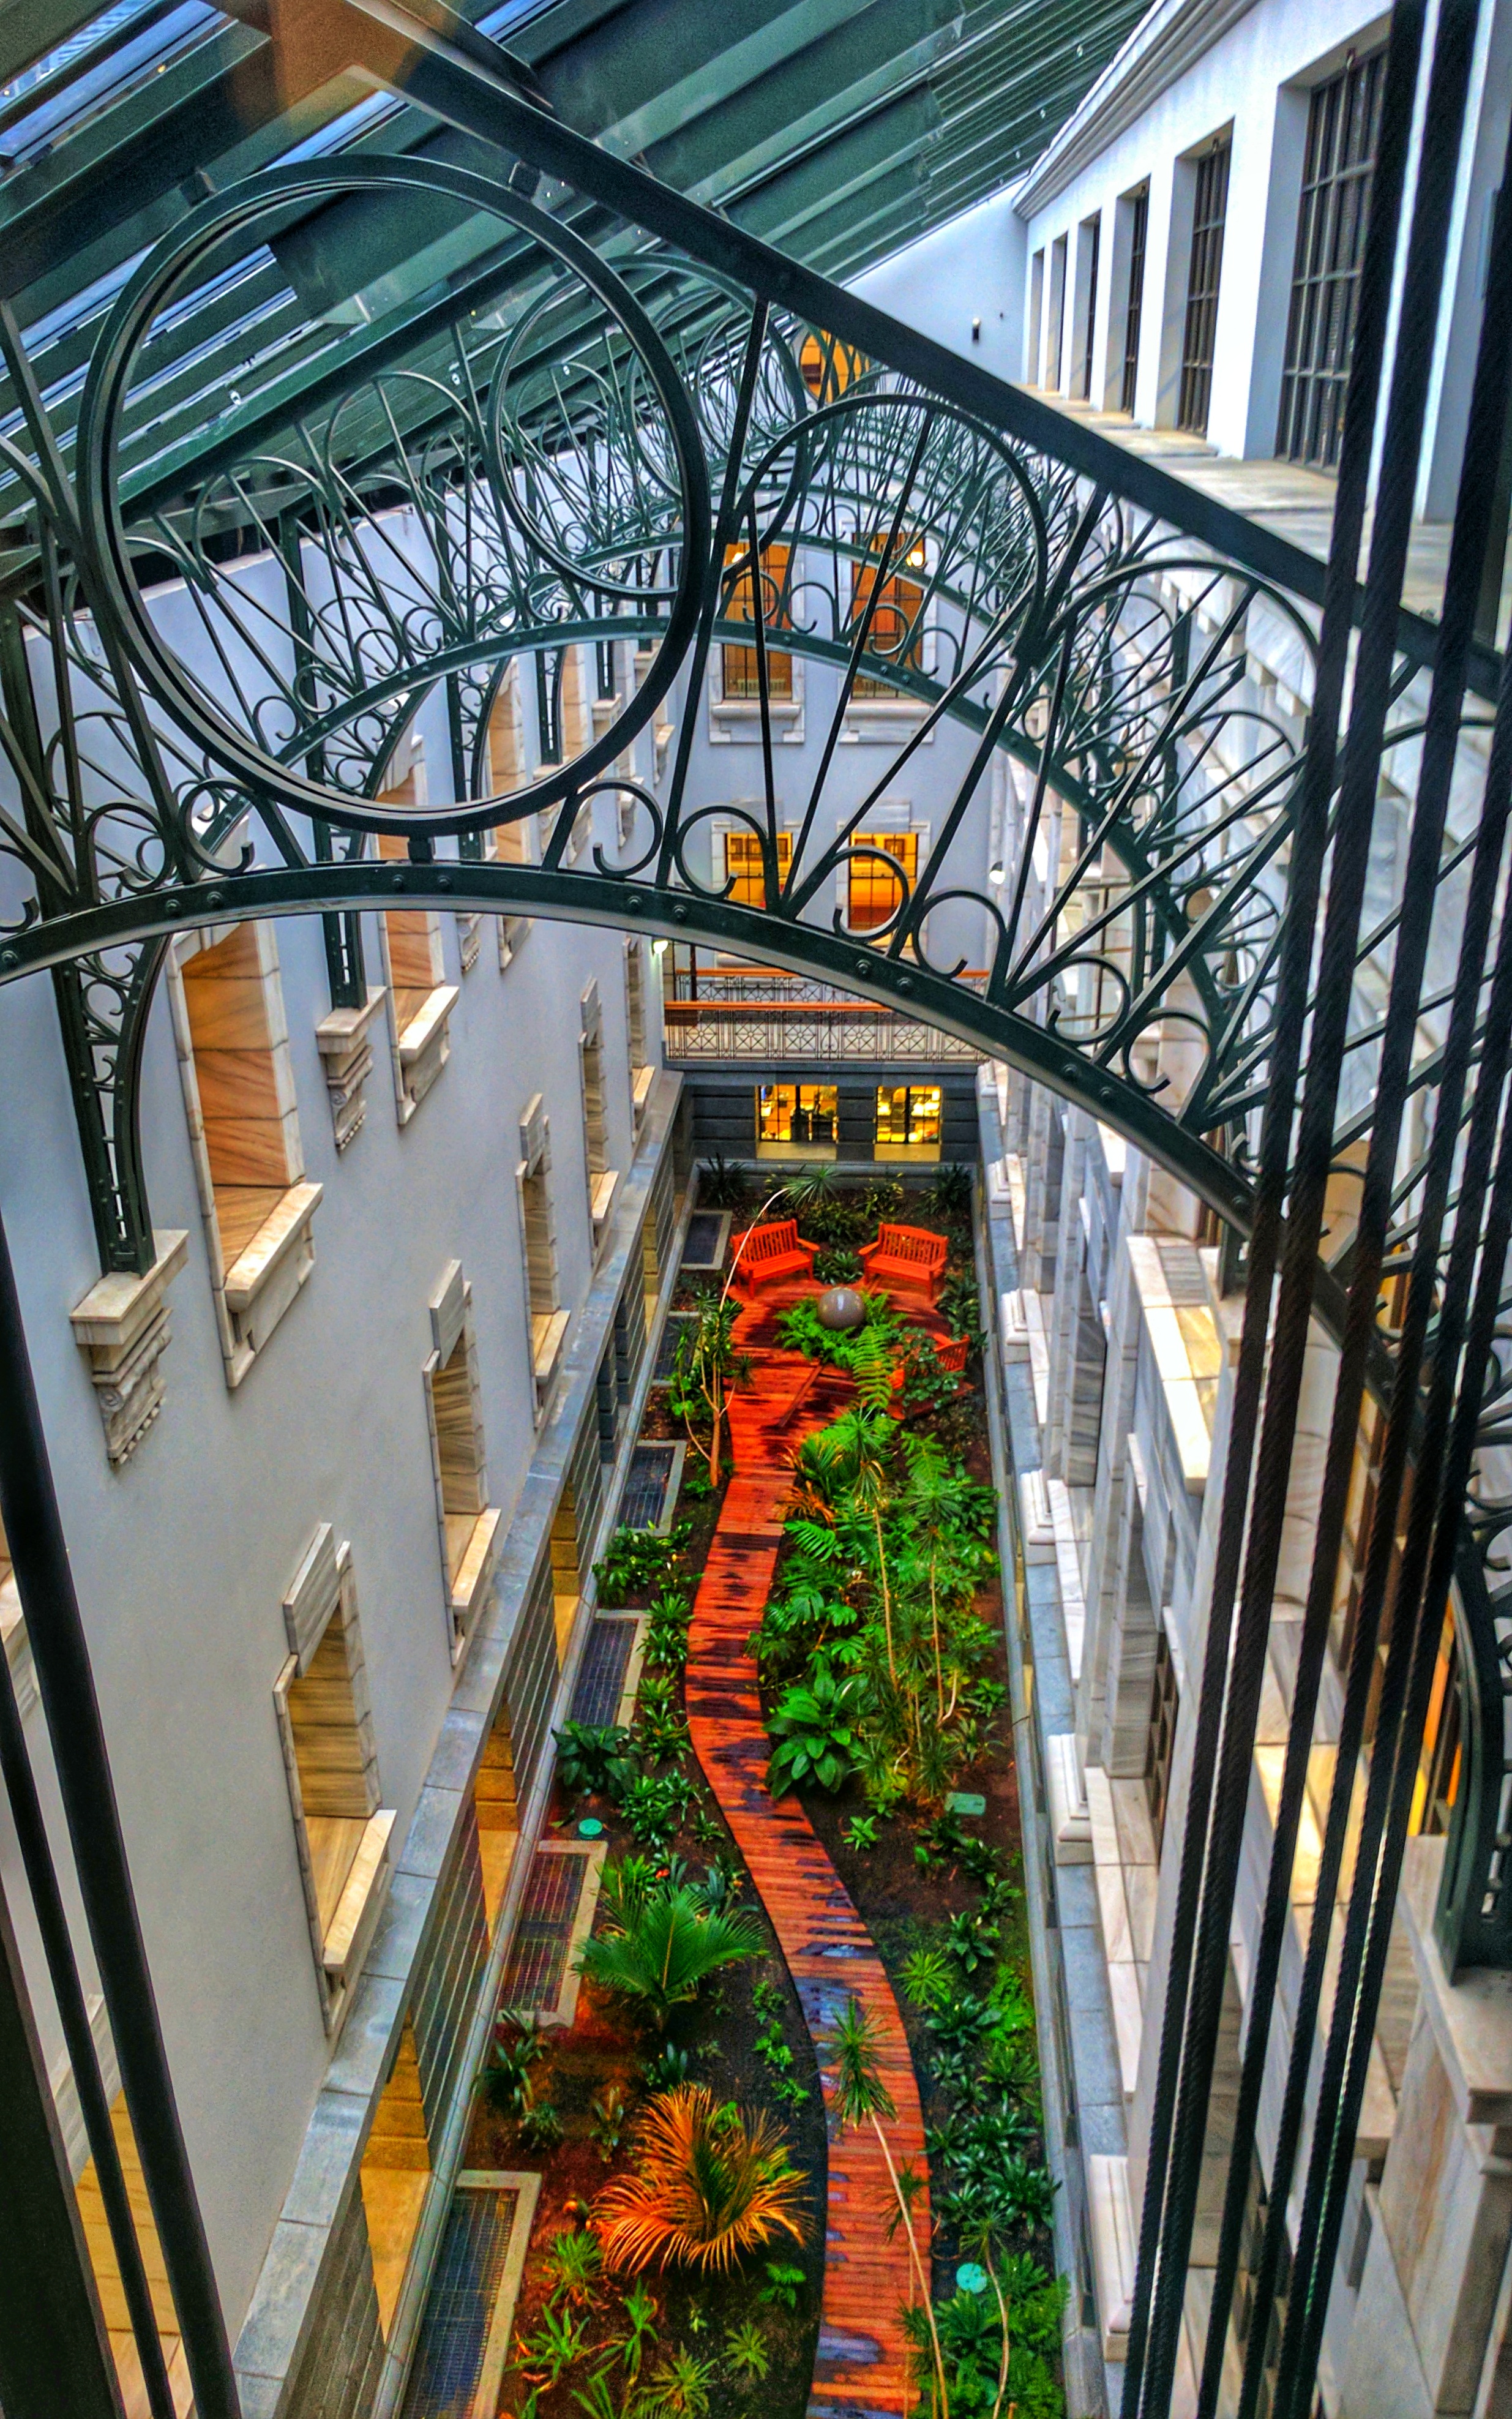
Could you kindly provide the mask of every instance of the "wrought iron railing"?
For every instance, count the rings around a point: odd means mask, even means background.
[[[1443,1609],[1458,1558],[1468,1695],[1442,1933],[1449,1963],[1512,1963],[1501,1568],[1512,919],[1502,912],[1512,748],[1502,667],[1475,639],[1512,352],[1512,177],[1504,177],[1441,625],[1401,609],[1412,501],[1477,9],[1443,0],[1416,184],[1408,186],[1422,27],[1418,0],[1399,0],[1361,286],[1333,545],[1327,568],[573,136],[530,98],[510,63],[393,2],[313,0],[320,39],[279,54],[293,88],[343,64],[520,165],[506,180],[416,153],[299,162],[211,194],[142,262],[109,314],[81,393],[42,395],[13,323],[0,319],[18,418],[0,443],[0,981],[54,970],[104,1267],[140,1269],[151,1248],[135,1083],[168,935],[195,923],[410,902],[578,918],[695,941],[850,993],[994,1054],[1115,1124],[1250,1238],[1245,1312],[1154,2103],[1128,2411],[1167,2407],[1304,1357],[1315,1315],[1341,1342],[1204,2378],[1215,2395],[1362,1391],[1386,1407],[1319,1904],[1327,1913],[1354,1853],[1274,2409],[1300,2419],[1320,2337]],[[204,2419],[230,2419],[233,2392],[135,1927],[80,1632],[35,1418],[11,1424],[3,1502],[128,2094]],[[636,650],[623,702],[501,775],[495,742],[513,667],[580,643]],[[1250,2345],[1263,2348],[1308,2098],[1328,1923],[1315,1924],[1286,2089]],[[694,756],[712,650],[752,662],[760,800],[713,795]],[[775,655],[802,660],[818,768],[791,824],[777,811]],[[939,732],[961,737],[909,865],[877,835],[876,806]],[[426,698],[445,690],[451,775],[427,802],[385,797],[394,749]],[[409,226],[466,227],[450,276],[403,293]],[[893,901],[883,923],[846,932],[834,901],[857,867]],[[836,758],[857,712],[871,716],[866,795],[841,790]],[[738,896],[710,838],[734,830],[758,870]],[[1372,446],[1385,399],[1367,578],[1356,586]],[[1393,272],[1410,222],[1397,350],[1383,363]],[[1350,1829],[1366,1713],[1375,1724],[1363,1816]],[[332,929],[332,968],[350,981],[355,925]],[[15,1400],[26,1394],[14,1320],[5,1348]]]

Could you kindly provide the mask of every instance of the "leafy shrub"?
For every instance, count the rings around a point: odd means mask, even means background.
[[[625,2273],[676,2263],[707,2274],[728,2273],[741,2257],[783,2235],[801,2243],[804,2181],[769,2118],[747,2116],[732,2103],[717,2103],[707,2087],[686,2084],[650,2103],[637,2122],[634,2145],[635,2173],[609,2184],[594,2205],[593,2219],[609,2267]]]
[[[694,1798],[694,1785],[685,1774],[675,1769],[660,1776],[640,1775],[625,1789],[619,1798],[620,1809],[632,1833],[642,1845],[661,1851],[686,1819]]]
[[[657,1880],[648,1858],[633,1857],[605,1870],[602,1899],[609,1914],[609,1929],[586,1941],[579,1954],[579,1970],[599,1987],[631,2002],[662,2030],[675,2008],[690,2002],[713,1974],[762,1952],[764,1943],[758,1920],[750,1910],[712,1911],[698,1889],[682,1881]]]
[[[546,2101],[535,2101],[525,2110],[519,2120],[519,2134],[522,2144],[532,2152],[543,2154],[560,2144],[563,2134],[563,2121],[554,2104]]]
[[[808,1680],[788,1688],[766,1725],[769,1735],[777,1742],[768,1769],[768,1786],[776,1797],[796,1784],[809,1780],[831,1792],[839,1789],[853,1769],[855,1728],[861,1708],[861,1683],[854,1676],[839,1678],[822,1658],[812,1665]]]
[[[590,2132],[595,2148],[606,2165],[611,2162],[621,2144],[628,2116],[628,2106],[622,2087],[611,2082],[601,2098],[594,2097],[591,2106]]]
[[[865,1853],[873,1850],[878,1843],[878,1816],[872,1814],[853,1816],[844,1826],[842,1835],[846,1842],[855,1852]]]
[[[846,1245],[825,1245],[816,1251],[812,1264],[812,1271],[815,1281],[822,1286],[856,1285],[863,1272],[862,1263],[857,1253]]]
[[[634,1735],[629,1730],[614,1725],[596,1726],[569,1722],[554,1733],[558,1750],[557,1778],[569,1798],[600,1793],[617,1800],[640,1772]]]
[[[895,1179],[875,1179],[866,1186],[862,1198],[862,1208],[869,1224],[873,1225],[883,1221],[893,1221],[901,1217],[906,1205],[906,1196],[903,1186]]]
[[[947,1276],[939,1289],[937,1306],[952,1335],[966,1338],[973,1349],[980,1349],[983,1340],[977,1279],[974,1268],[969,1265]]]
[[[645,1637],[644,1662],[653,1667],[679,1672],[687,1664],[688,1649],[688,1631],[691,1613],[690,1601],[676,1589],[663,1589],[652,1601]]]
[[[677,1522],[669,1536],[654,1530],[644,1531],[622,1527],[613,1533],[605,1555],[594,1565],[602,1602],[612,1605],[620,1595],[645,1588],[669,1576],[675,1559],[690,1533],[691,1523]]]
[[[653,2096],[670,2091],[690,2080],[690,2053],[684,2047],[665,2042],[653,2057],[642,2063],[641,2077],[647,2093]]]
[[[725,2358],[737,2378],[749,2382],[759,2381],[767,2376],[770,2365],[770,2358],[760,2325],[754,2319],[748,2319],[728,2332],[725,2344]]]
[[[478,2089],[488,2106],[499,2116],[516,2120],[528,2111],[534,2098],[530,2071],[546,2054],[548,2045],[533,2015],[515,2015],[506,2010],[497,2019],[490,2056],[478,2076]]]
[[[941,2009],[949,2002],[954,1987],[954,1976],[946,1952],[938,1947],[929,1946],[916,1949],[906,1960],[902,1971],[903,1989],[912,2005],[927,2010]]]
[[[969,1222],[972,1209],[972,1179],[969,1167],[960,1163],[942,1163],[937,1168],[929,1191],[929,1204],[932,1213],[947,1225]]]
[[[758,2298],[764,2303],[784,2307],[791,2312],[795,2311],[807,2283],[806,2272],[800,2267],[779,2261],[768,2261],[765,2265],[766,2283]]]
[[[602,2252],[596,2237],[589,2230],[562,2229],[552,2235],[546,2265],[548,2281],[547,2307],[557,2307],[564,2303],[577,2307],[585,2306],[592,2299],[602,2270]]]

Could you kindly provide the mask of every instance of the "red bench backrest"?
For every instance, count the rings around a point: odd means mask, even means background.
[[[748,1264],[793,1253],[799,1245],[795,1220],[787,1220],[760,1225],[748,1230],[739,1251],[740,1264]]]
[[[947,1240],[927,1230],[917,1229],[910,1226],[884,1223],[879,1225],[878,1239],[881,1256],[902,1260],[932,1263],[944,1257]]]

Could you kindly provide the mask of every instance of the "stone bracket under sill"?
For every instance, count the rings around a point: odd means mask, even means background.
[[[131,1456],[161,1410],[166,1391],[161,1362],[172,1335],[165,1298],[167,1286],[186,1263],[188,1237],[186,1230],[155,1230],[155,1258],[146,1273],[114,1272],[101,1277],[69,1314],[75,1338],[88,1364],[111,1465],[118,1468]]]
[[[385,993],[382,986],[368,986],[366,1001],[362,1007],[333,1009],[315,1026],[315,1039],[323,1062],[337,1151],[343,1153],[364,1123],[366,1115],[365,1083],[374,1062],[368,1029],[384,1004]]]

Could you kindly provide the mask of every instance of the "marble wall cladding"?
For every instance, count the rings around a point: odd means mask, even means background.
[[[1043,1293],[1054,1292],[1060,1213],[1065,1113],[1059,1101],[1038,1085],[1030,1092],[1029,1132],[1026,1143],[1025,1241],[1021,1261],[1021,1277],[1026,1287]]]
[[[343,2218],[338,2223],[298,2367],[284,2399],[267,2402],[269,2411],[278,2407],[291,2419],[363,2419],[371,2407],[383,2362],[383,2346],[364,2205],[354,2180]],[[244,2410],[248,2405],[247,2384],[260,2385],[264,2380],[248,2379],[242,2388]]]
[[[421,1957],[412,2005],[412,2019],[427,2126],[434,2137],[452,2101],[488,1947],[475,1804],[465,1802],[437,1889],[429,1938]]]

